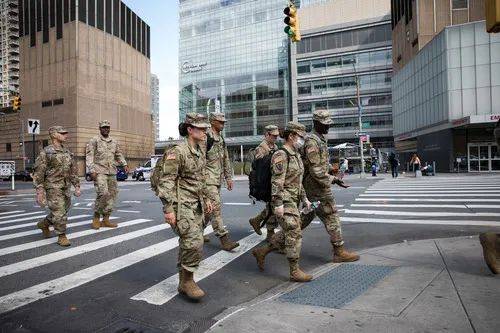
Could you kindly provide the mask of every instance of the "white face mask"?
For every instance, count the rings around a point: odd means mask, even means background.
[[[299,137],[297,140],[295,145],[297,149],[301,149],[304,146],[305,142],[304,138]]]

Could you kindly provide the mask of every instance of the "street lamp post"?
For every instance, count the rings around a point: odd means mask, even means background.
[[[360,95],[360,82],[359,77],[357,73],[355,65],[353,63],[354,72],[355,70],[356,86],[357,95],[358,111],[359,133],[358,133],[360,152],[361,169],[360,178],[365,178],[365,169],[364,152],[362,136],[363,135],[362,120],[362,107]]]

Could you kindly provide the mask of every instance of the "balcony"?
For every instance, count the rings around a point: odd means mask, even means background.
[[[15,55],[19,56],[19,50],[14,49],[10,49],[9,52],[10,55]]]

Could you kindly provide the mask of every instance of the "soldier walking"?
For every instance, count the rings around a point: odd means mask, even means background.
[[[110,216],[113,210],[118,192],[118,188],[116,176],[117,172],[117,166],[122,166],[128,174],[128,167],[125,159],[116,140],[110,137],[110,121],[104,120],[99,123],[100,135],[91,139],[87,145],[86,150],[86,165],[94,182],[94,186],[96,190],[95,210],[92,224],[92,228],[97,230],[101,227],[116,228],[117,224],[110,222]],[[101,215],[103,220],[100,221]]]
[[[253,250],[253,254],[256,258],[259,268],[263,271],[266,254],[279,249],[284,250],[288,260],[290,268],[290,280],[298,282],[307,282],[312,280],[312,276],[303,272],[299,267],[299,261],[301,249],[302,235],[299,207],[301,202],[307,209],[311,209],[311,204],[308,199],[302,183],[304,171],[302,160],[299,152],[304,143],[305,129],[304,125],[296,122],[289,122],[282,136],[286,141],[283,148],[275,152],[272,157],[272,195],[271,206],[278,221],[282,229],[271,238],[270,244]]]
[[[52,225],[58,237],[57,245],[65,247],[72,245],[66,236],[66,228],[68,213],[71,206],[71,186],[73,186],[77,197],[81,196],[80,185],[76,165],[73,158],[73,154],[67,149],[63,145],[67,140],[68,131],[60,126],[54,126],[49,129],[49,133],[52,143],[41,151],[35,162],[33,181],[36,192],[36,202],[41,206],[48,206],[50,213],[41,221],[36,226],[42,230],[43,235],[46,239],[51,237],[49,226]]]
[[[343,181],[330,174],[332,169],[329,163],[329,155],[326,136],[332,123],[329,112],[325,110],[320,110],[313,113],[313,123],[314,129],[308,136],[305,143],[303,151],[303,158],[305,170],[304,179],[304,187],[308,198],[313,201],[319,201],[319,205],[309,213],[302,216],[302,229],[306,228],[312,221],[316,214],[323,223],[329,236],[333,249],[333,262],[350,262],[359,260],[359,255],[349,252],[344,249],[344,243],[341,228],[341,224],[331,186],[333,182],[345,188]]]
[[[207,178],[206,182],[208,194],[214,205],[213,211],[205,216],[207,226],[210,221],[215,234],[220,240],[221,246],[223,250],[230,251],[239,246],[239,243],[230,240],[228,231],[223,224],[221,208],[221,184],[225,181],[230,192],[233,188],[232,169],[228,152],[222,133],[226,120],[223,113],[211,113],[209,117],[211,128],[207,131],[206,152],[206,160]],[[210,241],[206,237],[205,241]]]
[[[264,139],[255,150],[254,159],[260,159],[277,151],[278,148],[276,144],[277,139],[279,135],[279,130],[277,126],[273,125],[269,125],[265,127],[265,135]],[[267,229],[267,233],[266,240],[270,242],[270,240],[274,234],[274,230],[278,227],[278,223],[275,218],[272,217],[272,212],[269,205],[266,205],[266,208],[261,211],[258,215],[254,217],[249,219],[249,223],[257,234],[261,235],[261,225],[263,221],[267,219],[266,224]]]
[[[178,292],[198,301],[206,294],[193,280],[193,273],[197,270],[202,259],[204,219],[204,213],[209,214],[212,210],[212,204],[208,198],[206,186],[204,149],[199,145],[206,140],[206,131],[209,126],[204,117],[195,113],[188,113],[184,122],[179,125],[179,134],[187,139],[183,142],[167,149],[163,157],[156,191],[163,204],[163,210],[165,219],[179,237],[179,253],[178,258],[179,280]]]

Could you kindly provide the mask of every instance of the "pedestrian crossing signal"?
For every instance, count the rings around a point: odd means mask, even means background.
[[[14,111],[16,111],[20,110],[21,106],[21,98],[19,96],[15,96],[12,101],[12,107]]]
[[[291,38],[292,42],[297,42],[301,40],[301,36],[300,32],[298,15],[297,10],[297,9],[293,4],[290,5],[284,9],[284,13],[286,16],[283,22],[287,25],[284,30],[287,35]]]

